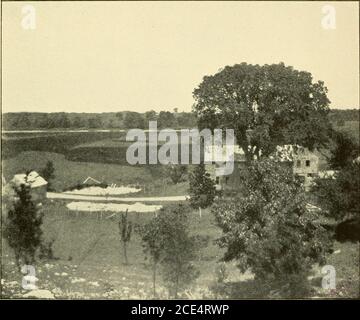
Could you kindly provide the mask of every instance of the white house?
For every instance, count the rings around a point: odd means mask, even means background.
[[[10,182],[11,186],[18,188],[22,185],[26,185],[30,186],[32,199],[34,201],[40,201],[46,198],[47,186],[48,182],[35,171],[32,171],[28,174],[16,174]]]

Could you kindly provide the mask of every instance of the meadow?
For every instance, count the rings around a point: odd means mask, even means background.
[[[69,212],[61,201],[49,201],[44,206],[44,236],[46,240],[54,240],[53,249],[55,260],[40,260],[36,266],[36,274],[39,288],[49,290],[58,298],[128,299],[145,298],[152,299],[152,273],[143,253],[140,235],[134,232],[128,250],[129,265],[125,265],[121,246],[117,216],[105,215],[101,218],[95,214]],[[237,268],[235,262],[225,263],[227,276],[225,282],[221,284],[217,282],[215,270],[219,265],[224,251],[213,242],[220,236],[221,230],[216,227],[212,213],[208,209],[203,211],[200,219],[197,209],[190,212],[191,233],[203,238],[206,245],[199,247],[198,259],[194,263],[200,274],[199,278],[190,286],[187,292],[182,293],[182,298],[200,299],[205,298],[277,298],[273,293],[269,293],[264,285],[255,281],[250,271],[242,274]],[[321,278],[320,269],[314,265],[312,297],[356,297],[358,293],[358,281],[359,253],[357,244],[336,242],[333,254],[329,255],[328,263],[335,266],[337,273],[337,290],[325,293],[321,288]],[[21,287],[21,275],[15,268],[12,252],[4,241],[3,245],[4,297],[20,297],[25,291]],[[153,217],[153,213],[131,213],[128,218],[135,224],[141,225]],[[167,299],[169,295],[159,274],[157,285],[158,298]]]
[[[31,132],[27,133],[21,132],[2,132],[2,151],[1,149],[2,159],[8,159],[16,156],[20,153],[26,151],[41,151],[59,153],[66,155],[67,151],[71,148],[82,143],[91,142],[108,138],[119,138],[123,136],[124,132],[114,131],[89,131],[85,132],[59,131],[50,130],[52,131]]]
[[[54,259],[39,260],[36,267],[37,284],[39,288],[51,291],[56,298],[105,299],[152,299],[152,274],[143,252],[140,235],[135,232],[129,244],[128,252],[129,264],[125,266],[118,226],[119,216],[111,214],[87,213],[69,211],[66,207],[67,202],[62,200],[46,200],[43,204],[44,222],[42,227],[45,240],[53,242]],[[55,178],[51,185],[56,191],[60,192],[80,183],[90,176],[104,183],[128,186],[134,185],[139,186],[144,190],[130,196],[159,196],[184,195],[188,193],[188,181],[173,185],[167,174],[164,166],[133,166],[110,163],[102,163],[99,156],[99,162],[71,161],[66,157],[72,149],[91,148],[96,157],[99,148],[106,146],[113,148],[118,146],[113,138],[97,133],[82,139],[71,135],[58,138],[48,135],[35,137],[31,139],[46,139],[50,143],[39,148],[39,144],[23,143],[28,138],[18,137],[22,147],[11,151],[3,161],[3,174],[7,182],[16,174],[32,169],[38,171],[45,167],[47,161],[51,160],[55,168]],[[214,223],[214,217],[208,208],[203,210],[200,218],[198,210],[190,210],[191,233],[204,239],[205,245],[200,247],[195,266],[200,271],[200,275],[187,292],[182,293],[181,298],[201,299],[206,298],[278,298],[276,292],[270,292],[266,285],[255,280],[250,270],[241,274],[234,261],[225,263],[227,274],[224,284],[218,282],[215,270],[219,267],[224,251],[215,242],[222,232]],[[321,269],[314,265],[311,282],[313,286],[310,297],[346,298],[359,296],[359,244],[350,242],[342,243],[335,242],[333,253],[328,256],[327,263],[336,267],[337,276],[337,289],[327,293],[321,287]],[[16,269],[12,252],[3,239],[2,263],[3,269],[3,296],[10,298],[21,298],[26,291],[21,288],[22,275]],[[152,218],[154,213],[130,213],[129,218],[135,224],[142,225]],[[157,298],[165,299],[170,298],[159,275],[157,286]]]
[[[93,178],[109,185],[113,184],[117,184],[118,186],[133,185],[139,186],[143,190],[134,196],[154,195],[159,196],[167,196],[184,195],[188,193],[188,184],[184,182],[174,185],[166,173],[165,167],[160,165],[138,166],[120,165],[116,164],[68,161],[64,155],[50,152],[29,151],[23,152],[10,159],[3,160],[3,174],[7,182],[17,173],[23,173],[27,170],[33,170],[40,172],[45,166],[47,161],[52,161],[55,169],[55,179],[51,182],[54,190],[58,192],[68,189],[75,185],[80,184],[89,176]]]

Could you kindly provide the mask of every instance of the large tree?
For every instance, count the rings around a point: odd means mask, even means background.
[[[234,129],[237,142],[244,150],[248,160],[255,154],[259,156],[260,152],[264,155],[270,154],[274,149],[276,145],[287,144],[296,144],[311,148],[323,145],[327,142],[330,125],[327,118],[329,101],[326,94],[327,90],[322,81],[313,82],[312,75],[308,72],[296,70],[282,63],[262,66],[243,63],[232,66],[228,66],[212,76],[205,76],[201,84],[193,92],[196,103],[194,104],[193,109],[197,116],[199,127],[212,129],[217,128],[225,128]],[[254,147],[250,152],[249,144]]]

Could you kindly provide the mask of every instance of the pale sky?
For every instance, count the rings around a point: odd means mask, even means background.
[[[213,74],[224,66],[244,62],[259,64],[283,62],[297,69],[311,72],[316,80],[323,80],[329,91],[328,95],[334,108],[359,108],[359,8],[357,2],[338,3],[330,2],[251,2],[137,2],[2,2],[3,13],[2,36],[2,106],[3,112],[29,111],[50,112],[106,112],[128,110],[142,112],[149,110],[172,110],[175,106],[181,111],[190,111],[193,101],[192,93],[204,76]],[[36,29],[25,30],[21,23],[24,16],[21,9],[26,3],[34,6],[36,14]],[[336,11],[336,29],[324,29],[321,24],[324,14],[321,8],[326,4],[332,5]]]

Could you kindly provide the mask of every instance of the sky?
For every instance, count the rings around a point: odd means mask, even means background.
[[[315,81],[320,80],[325,82],[332,108],[359,108],[359,4],[355,2],[196,2],[6,2],[2,4],[2,112],[32,111],[41,112],[100,112],[166,110],[190,111],[194,102],[192,93],[206,75],[214,74],[224,66],[244,62],[260,65],[283,62],[297,69],[311,72]],[[335,10],[335,29],[324,28],[323,22],[330,16],[321,10],[329,3]],[[35,10],[35,25],[29,18],[28,11],[22,12],[22,7],[31,4]],[[30,24],[34,29],[23,28]]]

